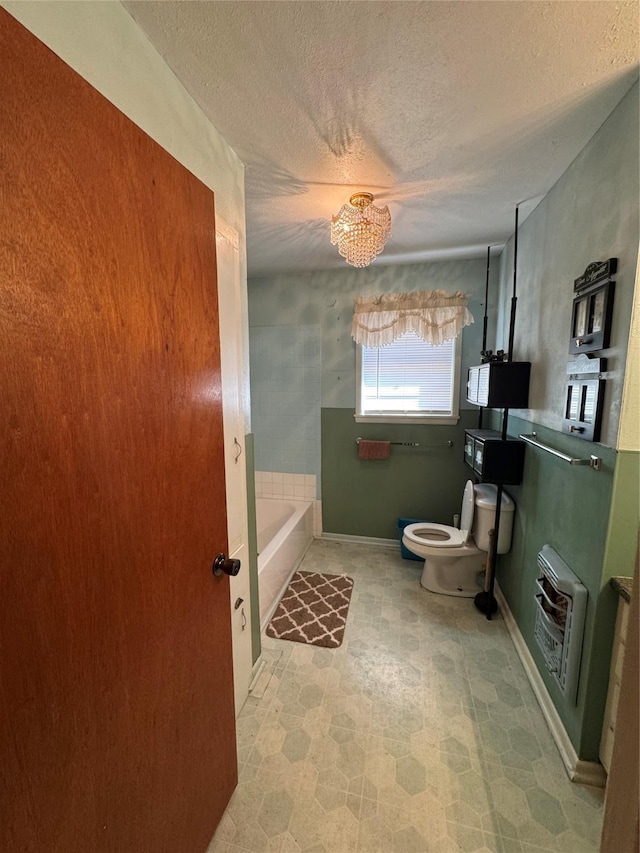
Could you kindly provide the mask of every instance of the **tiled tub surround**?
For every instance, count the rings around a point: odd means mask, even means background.
[[[599,845],[602,791],[570,783],[501,617],[487,621],[468,600],[434,595],[419,587],[421,564],[405,560],[388,548],[315,540],[300,566],[302,570],[349,574],[355,581],[344,644],[333,651],[263,638],[263,655],[272,676],[260,698],[250,695],[238,721],[240,782],[210,848],[210,853],[471,853],[595,853]]]
[[[257,543],[258,551],[258,579],[261,629],[265,628],[292,574],[298,566],[313,537],[313,507],[311,501],[297,500],[290,498],[275,499],[262,497],[256,499]]]
[[[256,497],[272,498],[278,500],[287,500],[292,499],[313,502],[313,517],[314,521],[313,532],[315,536],[320,536],[322,532],[322,523],[321,500],[316,500],[317,490],[317,479],[316,475],[266,471],[255,471],[255,479]]]
[[[255,473],[257,497],[282,498],[292,498],[310,500],[316,500],[317,479],[315,475],[297,474],[257,470]]]

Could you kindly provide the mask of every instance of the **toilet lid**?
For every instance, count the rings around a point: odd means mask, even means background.
[[[460,529],[463,541],[468,542],[471,532],[473,522],[475,502],[475,498],[474,485],[472,481],[468,480],[465,486],[462,503],[460,522]]]

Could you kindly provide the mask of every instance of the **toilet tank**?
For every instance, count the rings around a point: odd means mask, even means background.
[[[475,508],[472,533],[474,540],[478,548],[488,552],[490,547],[489,532],[495,525],[495,514],[497,499],[497,485],[481,483],[474,486],[475,502]],[[503,489],[502,498],[497,553],[505,553],[510,550],[512,535],[515,504],[509,495]]]

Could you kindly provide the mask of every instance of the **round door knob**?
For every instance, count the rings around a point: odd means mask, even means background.
[[[212,569],[214,576],[221,576],[222,574],[226,574],[230,576],[235,576],[239,573],[241,566],[240,560],[236,559],[227,558],[224,553],[219,553],[216,557],[213,563]]]

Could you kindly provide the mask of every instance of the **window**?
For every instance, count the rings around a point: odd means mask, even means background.
[[[460,335],[438,346],[426,343],[414,333],[407,333],[390,344],[376,349],[359,345],[357,355],[357,396],[356,421],[440,423],[456,423],[458,419],[460,359]]]

